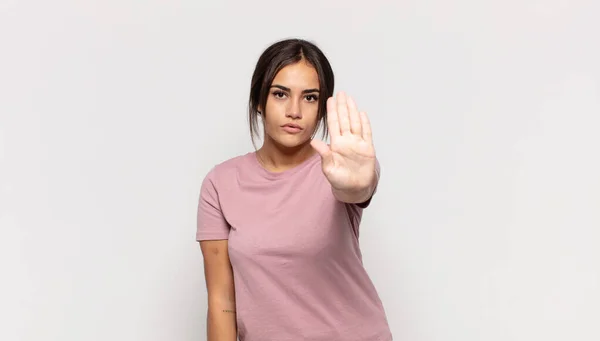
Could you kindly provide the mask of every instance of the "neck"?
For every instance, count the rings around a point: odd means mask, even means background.
[[[276,172],[280,172],[297,166],[315,154],[316,152],[311,145],[309,141],[296,147],[289,148],[277,145],[271,141],[265,141],[262,147],[256,152],[259,162],[268,170]]]

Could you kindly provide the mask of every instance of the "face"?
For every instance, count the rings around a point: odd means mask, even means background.
[[[264,124],[266,139],[265,143],[275,143],[290,148],[297,147],[309,141],[317,125],[317,119],[319,103],[319,82],[318,75],[314,67],[303,60],[297,63],[286,66],[279,71],[273,80],[267,97]]]

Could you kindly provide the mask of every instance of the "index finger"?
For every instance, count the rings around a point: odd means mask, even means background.
[[[338,116],[336,108],[336,103],[334,97],[329,97],[327,100],[327,117],[328,129],[330,133],[331,137],[331,144],[340,134],[340,130]]]

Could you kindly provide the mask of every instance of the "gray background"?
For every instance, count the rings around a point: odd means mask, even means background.
[[[366,266],[382,297],[396,341],[600,340],[600,174],[600,100],[599,3],[591,0],[460,1],[313,1],[291,2],[251,1],[4,1],[0,1],[0,316],[0,340],[14,340],[205,340],[206,297],[200,249],[194,240],[197,197],[202,178],[214,164],[252,149],[245,118],[251,72],[261,51],[276,40],[292,36],[314,40],[328,54],[336,73],[336,90],[346,90],[370,116],[383,175],[377,196],[365,215],[361,241]]]

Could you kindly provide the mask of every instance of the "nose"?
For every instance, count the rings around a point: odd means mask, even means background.
[[[299,100],[291,100],[287,109],[286,117],[288,117],[294,119],[298,119],[302,117]]]

